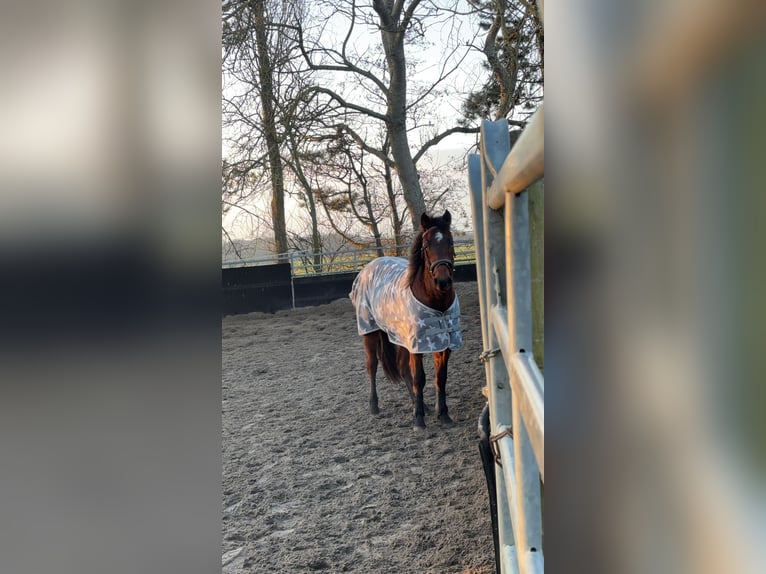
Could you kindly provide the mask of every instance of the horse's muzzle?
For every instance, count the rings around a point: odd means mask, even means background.
[[[453,282],[452,278],[448,276],[447,278],[443,279],[436,279],[435,282],[438,289],[442,292],[449,292],[452,288]]]

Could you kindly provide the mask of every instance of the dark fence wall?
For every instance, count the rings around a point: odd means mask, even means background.
[[[460,264],[455,266],[454,274],[453,277],[456,282],[462,282],[475,281],[477,280],[476,267],[474,263],[470,263],[468,264]]]
[[[254,311],[273,312],[283,309],[292,308],[292,286],[291,267],[289,263],[251,267],[227,268],[222,269],[223,294],[223,315],[248,313]]]
[[[337,299],[347,297],[350,293],[353,282],[358,273],[352,272],[322,276],[311,276],[297,277],[294,279],[295,297],[295,306],[300,307],[309,306],[327,303]]]
[[[222,270],[223,286],[223,315],[242,314],[256,311],[272,313],[279,310],[292,308],[294,296],[295,308],[323,304],[348,296],[357,272],[319,276],[306,276],[291,278],[290,263],[254,267],[226,268]],[[476,281],[476,264],[456,265],[454,277],[456,281]]]

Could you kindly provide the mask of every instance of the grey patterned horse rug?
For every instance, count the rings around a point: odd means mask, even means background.
[[[367,264],[354,280],[350,298],[356,309],[358,332],[363,335],[379,330],[385,331],[392,343],[404,347],[414,354],[421,354],[460,349],[463,345],[460,323],[460,309],[457,294],[451,306],[443,313],[419,302],[412,293],[407,280],[408,261],[404,258],[390,257],[380,257]]]

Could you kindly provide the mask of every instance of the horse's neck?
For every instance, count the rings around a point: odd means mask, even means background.
[[[447,310],[452,304],[455,298],[454,286],[449,292],[443,293],[437,289],[433,281],[430,281],[426,276],[425,270],[421,268],[412,284],[412,292],[416,299],[425,305],[433,309],[443,312]]]

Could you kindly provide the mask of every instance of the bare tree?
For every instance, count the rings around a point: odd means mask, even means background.
[[[346,77],[353,90],[345,90],[335,87],[313,85],[305,89],[306,97],[327,97],[338,109],[337,128],[349,135],[360,148],[377,157],[397,175],[414,230],[419,226],[420,216],[427,209],[417,170],[416,163],[428,149],[454,133],[470,133],[478,131],[476,127],[457,125],[435,134],[413,154],[410,139],[411,130],[418,127],[411,121],[418,107],[423,108],[433,102],[440,89],[458,69],[468,53],[468,45],[456,36],[451,46],[447,48],[433,80],[427,85],[411,89],[407,79],[413,70],[408,67],[407,50],[425,42],[426,31],[432,23],[445,24],[454,13],[433,2],[420,0],[373,0],[371,7],[357,5],[356,0],[343,0],[330,5],[329,17],[333,19],[332,30],[327,25],[328,17],[317,28],[307,32],[298,22],[291,27],[307,65],[314,71],[330,72]],[[357,124],[377,124],[388,141],[385,152],[375,148],[358,134]],[[355,48],[359,37],[373,27],[379,32],[381,57],[374,47]],[[344,31],[339,43],[332,33],[342,26]]]
[[[252,196],[252,189],[257,189],[261,187],[259,180],[264,171],[252,168],[258,162],[245,159],[233,162],[224,157],[222,161],[222,220],[228,219],[231,225],[236,223],[241,216],[245,215],[256,222],[257,226],[271,228],[270,222],[262,216],[246,206],[246,200]],[[227,243],[226,254],[233,252],[238,259],[242,259],[243,255],[235,239],[233,239],[226,227],[222,226],[222,232],[223,240]]]
[[[265,213],[268,202],[276,252],[311,247],[314,267],[320,267],[324,237],[337,236],[362,245],[368,232],[380,251],[389,233],[398,245],[419,225],[420,213],[455,200],[458,188],[443,167],[430,167],[430,150],[455,133],[475,133],[478,118],[511,116],[511,124],[524,125],[518,111],[542,96],[542,34],[533,4],[523,0],[375,0],[361,5],[354,0],[320,1],[310,4],[272,0],[225,0],[224,5],[224,75],[236,87],[224,92],[224,117],[230,154],[225,165],[224,211],[258,197]],[[463,94],[453,82],[468,56],[478,51],[486,57],[488,82],[479,91],[471,95],[460,113],[438,115],[445,101],[460,102]],[[285,199],[302,210],[300,215],[285,213]],[[438,53],[429,52],[432,43],[439,46]],[[441,38],[433,39],[434,30],[441,31]]]
[[[484,41],[479,47],[486,59],[485,66],[489,72],[489,79],[479,90],[470,94],[463,104],[463,125],[470,125],[475,119],[493,117],[497,119],[507,117],[520,109],[530,111],[536,109],[538,101],[542,99],[544,37],[539,14],[534,0],[468,0],[479,16],[479,26],[485,33]],[[523,122],[512,122],[522,128]]]
[[[300,89],[306,70],[296,66],[295,45],[284,33],[278,23],[286,21],[300,21],[304,13],[302,1],[280,2],[273,0],[228,0],[223,3],[223,66],[225,74],[232,79],[237,88],[228,93],[224,88],[224,123],[234,135],[232,145],[233,151],[239,158],[257,156],[259,160],[248,164],[250,170],[267,169],[269,174],[271,221],[276,252],[282,254],[288,251],[285,199],[288,187],[283,150],[285,145],[284,112],[292,98],[291,92]]]
[[[253,11],[256,61],[258,65],[258,69],[260,100],[262,110],[261,119],[271,175],[272,192],[271,207],[275,241],[277,253],[286,253],[288,249],[284,202],[284,178],[279,139],[277,132],[273,101],[275,97],[272,81],[273,68],[267,38],[267,27],[264,4],[264,0],[251,0],[250,5]]]
[[[337,233],[344,235],[347,240],[364,247],[365,243],[340,230],[336,222],[340,219],[359,223],[370,232],[379,256],[383,256],[383,237],[380,224],[385,219],[387,204],[380,201],[380,180],[372,165],[377,161],[375,157],[358,148],[347,135],[340,132],[329,143],[316,170],[323,183],[318,189],[318,198],[324,208],[326,217]]]

